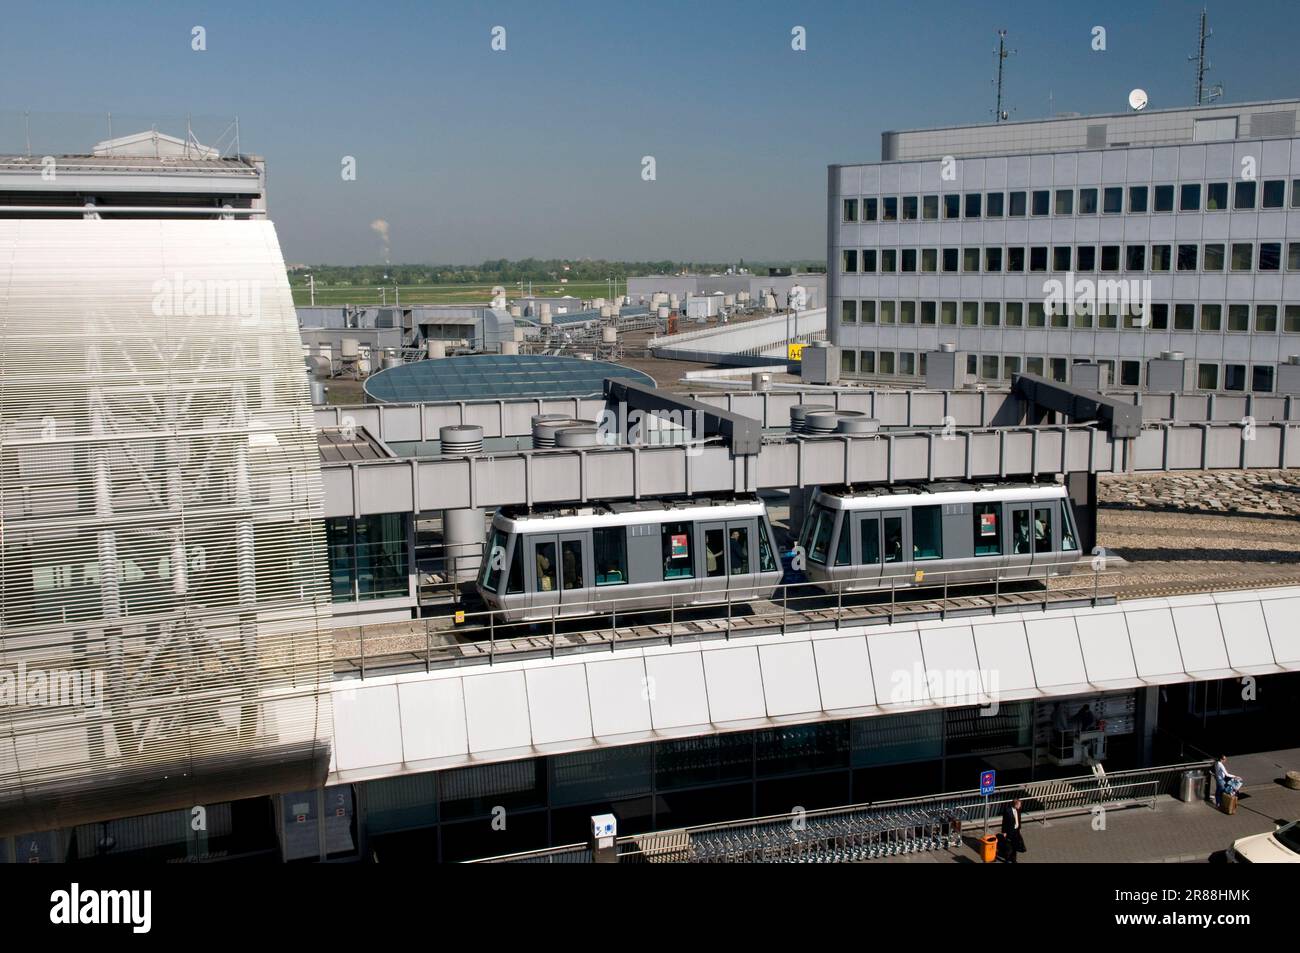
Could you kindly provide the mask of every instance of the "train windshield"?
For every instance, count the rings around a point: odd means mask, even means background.
[[[484,556],[484,563],[480,583],[483,589],[493,593],[497,592],[505,565],[507,552],[506,545],[506,534],[498,529],[494,529]]]
[[[769,542],[766,521],[761,520],[758,532],[760,572],[776,572],[776,563]]]
[[[816,520],[811,533],[808,551],[808,557],[811,561],[825,564],[831,534],[834,523],[834,512],[824,508],[819,508],[816,516]]]

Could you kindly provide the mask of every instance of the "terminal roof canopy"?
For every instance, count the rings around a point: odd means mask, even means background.
[[[436,402],[528,397],[569,397],[601,395],[605,378],[623,378],[653,387],[656,382],[644,373],[607,362],[543,355],[509,355],[487,354],[461,356],[410,363],[385,370],[369,378],[364,388],[369,399],[380,402]]]

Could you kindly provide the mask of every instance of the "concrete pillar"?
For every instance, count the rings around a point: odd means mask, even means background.
[[[789,509],[788,526],[792,537],[797,538],[800,534],[807,509],[807,491],[801,487],[794,486],[789,488]]]
[[[449,577],[457,582],[465,582],[474,580],[481,564],[483,547],[486,535],[485,513],[481,508],[443,510],[443,526],[444,560]]]
[[[1138,766],[1144,767],[1153,765],[1154,753],[1154,737],[1158,721],[1160,687],[1154,686],[1135,689],[1135,738],[1137,742],[1136,760]]]

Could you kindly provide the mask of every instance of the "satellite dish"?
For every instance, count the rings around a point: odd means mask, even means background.
[[[1138,88],[1131,91],[1128,98],[1129,105],[1134,111],[1139,111],[1145,108],[1148,104],[1148,96],[1145,90]]]

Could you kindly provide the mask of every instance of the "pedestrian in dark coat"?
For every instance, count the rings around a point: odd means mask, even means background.
[[[1006,863],[1017,863],[1018,853],[1025,852],[1026,848],[1022,834],[1022,801],[1017,797],[1003,810],[1001,823],[1002,843],[1004,849]]]

